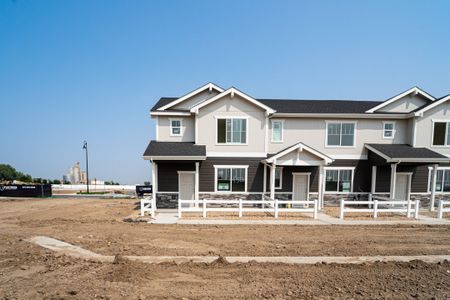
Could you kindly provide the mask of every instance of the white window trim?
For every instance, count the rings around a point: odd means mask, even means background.
[[[428,167],[428,173],[427,190],[427,194],[431,193],[431,189],[430,182],[433,170],[433,167]],[[443,184],[444,180],[445,170],[450,170],[450,167],[439,167],[438,166],[437,171],[443,170],[441,171],[444,171],[443,178],[442,177],[442,182]],[[435,194],[450,194],[450,191],[435,191]]]
[[[247,192],[248,180],[248,165],[214,165],[214,192],[220,194],[238,194],[249,193]],[[233,192],[232,189],[232,185],[230,185],[230,191],[218,191],[217,188],[217,169],[220,169],[218,168],[231,169],[235,168],[234,169],[238,168],[245,169],[245,187],[244,191],[240,192]],[[232,171],[230,171],[230,176],[232,176]]]
[[[183,119],[179,118],[169,118],[170,130],[170,136],[178,137],[182,136],[183,132]],[[179,121],[180,123],[180,133],[178,134],[174,134],[173,131],[172,121]]]
[[[220,146],[248,146],[249,126],[249,117],[247,116],[214,116],[216,120],[215,123],[216,124],[215,129],[215,145]],[[219,143],[218,140],[218,120],[220,119],[245,119],[246,121],[246,143],[226,143],[228,142],[223,143]]]
[[[326,120],[325,123],[325,130],[326,128],[325,137],[325,148],[356,148],[356,143],[357,125],[357,121],[336,120],[335,120]],[[353,123],[354,125],[354,131],[353,146],[344,146],[328,145],[328,124],[331,123],[340,123],[341,125],[341,131],[342,129],[342,124]],[[341,137],[342,135],[342,130],[341,132]]]
[[[283,143],[284,139],[284,120],[276,119],[272,119],[271,122],[271,143]],[[278,140],[274,140],[274,128],[273,123],[276,122],[282,123],[281,124],[281,140],[277,141]]]
[[[449,142],[447,138],[448,138],[448,123],[450,123],[450,120],[444,120],[432,119],[432,128],[431,141],[430,143],[431,147],[436,148],[450,148],[450,145],[447,143]],[[446,123],[446,127],[444,145],[435,145],[433,144],[434,140],[434,131],[435,123]]]
[[[385,139],[393,140],[395,138],[396,130],[396,122],[394,121],[383,121],[382,124],[382,138]],[[387,124],[393,124],[392,135],[391,137],[387,136],[385,136],[385,132],[388,131],[385,129],[385,125]]]
[[[325,194],[346,194],[353,193],[354,187],[354,179],[355,167],[324,167],[323,186],[324,195]],[[326,171],[329,170],[351,170],[351,188],[350,192],[328,191],[326,191]],[[339,176],[340,176],[338,171],[338,190],[339,188]]]
[[[278,167],[278,165],[275,169],[275,171],[280,170],[280,184],[279,186],[275,186],[275,189],[282,189],[283,175],[283,167]]]

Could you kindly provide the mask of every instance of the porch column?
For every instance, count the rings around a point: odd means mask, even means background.
[[[433,167],[432,182],[431,189],[430,206],[430,211],[434,211],[435,210],[434,206],[435,202],[435,192],[436,188],[437,172],[438,165],[436,163]]]
[[[157,175],[158,177],[157,163],[153,161],[152,162],[152,208],[154,207],[156,210],[156,197],[158,190],[158,182]]]
[[[195,162],[195,179],[194,196],[195,201],[196,199],[195,206],[196,207],[198,207],[199,195],[199,162]]]
[[[371,192],[372,196],[374,193],[375,195],[376,189],[377,166],[372,166],[372,170],[371,185]]]
[[[275,199],[275,174],[276,164],[276,160],[274,160],[271,166],[270,183],[270,197],[271,199]]]
[[[318,195],[319,209],[322,209],[324,206],[323,196],[324,184],[323,185],[324,177],[324,168],[322,164],[319,167],[319,174],[318,191]]]
[[[390,198],[393,199],[395,198],[395,194],[396,176],[396,172],[397,164],[393,163],[395,164],[391,164],[391,171],[390,188]]]
[[[267,165],[265,164],[263,164],[264,168],[263,177],[263,194],[265,195],[267,188]]]

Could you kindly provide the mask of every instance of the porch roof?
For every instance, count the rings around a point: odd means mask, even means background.
[[[326,155],[307,145],[301,142],[299,142],[278,152],[274,154],[269,154],[268,158],[263,160],[263,162],[268,163],[272,163],[281,158],[294,151],[297,151],[301,152],[304,150],[309,153],[319,158],[319,160],[323,160],[326,164],[329,164],[333,162],[333,159]],[[292,165],[297,165],[296,163],[292,163]],[[299,160],[298,157],[297,160]]]
[[[203,145],[196,145],[191,142],[163,142],[151,141],[148,146],[143,155],[143,159],[158,160],[206,160],[206,147]]]
[[[405,162],[420,163],[446,163],[450,162],[450,158],[441,154],[424,147],[413,147],[407,144],[366,144],[365,147],[369,150],[381,157],[385,159],[387,163]]]

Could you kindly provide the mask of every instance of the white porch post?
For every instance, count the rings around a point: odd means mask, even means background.
[[[430,211],[434,211],[435,210],[434,206],[435,202],[435,192],[436,188],[437,172],[438,165],[436,163],[433,167],[432,182],[430,189],[431,188],[430,206]]]
[[[263,194],[265,195],[267,188],[267,165],[265,164],[263,164],[264,168],[263,177]]]
[[[158,191],[158,182],[157,175],[158,177],[157,163],[153,161],[152,162],[152,208],[156,209],[156,195]]]
[[[270,197],[272,200],[275,199],[275,174],[276,164],[276,160],[274,160],[271,167],[270,182]]]
[[[324,177],[324,168],[322,163],[319,167],[319,173],[318,192],[318,197],[319,207],[321,210],[324,206],[323,196],[324,184],[323,185]]]
[[[375,195],[376,189],[377,166],[372,166],[372,170],[371,185],[371,192],[372,196],[374,193]]]
[[[395,198],[395,194],[396,176],[396,172],[397,164],[393,163],[395,164],[391,164],[391,171],[390,188],[390,198],[393,199]]]
[[[195,162],[195,184],[194,193],[194,197],[196,201],[195,203],[195,207],[198,207],[199,195],[199,162]]]

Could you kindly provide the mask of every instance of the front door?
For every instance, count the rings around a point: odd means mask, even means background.
[[[408,200],[409,192],[409,184],[410,174],[398,173],[396,175],[395,200]]]
[[[195,172],[184,172],[180,171],[179,174],[179,199],[184,200],[194,200],[195,194]]]
[[[308,174],[300,173],[293,173],[293,195],[292,200],[297,201],[303,201],[308,200],[309,188],[309,178]]]

